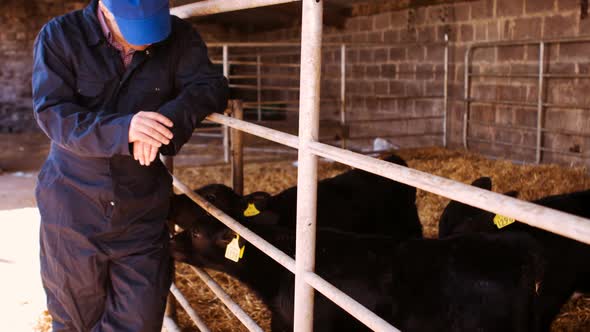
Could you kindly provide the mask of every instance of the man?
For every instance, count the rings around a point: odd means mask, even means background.
[[[189,24],[169,14],[169,0],[95,0],[85,9],[53,19],[43,27],[34,45],[33,96],[35,117],[40,127],[51,138],[51,151],[39,175],[36,196],[41,216],[41,272],[54,331],[160,331],[167,293],[170,285],[172,266],[168,251],[168,237],[165,223],[172,180],[156,154],[174,155],[190,137],[195,127],[210,113],[223,111],[227,101],[227,81],[209,60],[204,42]]]

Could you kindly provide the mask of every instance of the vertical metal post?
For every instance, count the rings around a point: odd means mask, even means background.
[[[229,129],[225,124],[222,128],[223,143],[224,153],[224,162],[227,163],[229,162],[230,149],[229,142]],[[229,72],[228,49],[228,45],[224,44],[222,49],[223,53],[223,75],[229,80]]]
[[[539,164],[541,163],[542,155],[542,136],[543,110],[544,88],[544,67],[545,43],[540,41],[539,48],[539,66],[538,89],[538,95],[537,118],[537,129],[536,152],[536,163]]]
[[[447,136],[448,102],[449,101],[448,94],[448,88],[449,54],[449,46],[448,35],[446,32],[444,36],[445,41],[444,60],[444,72],[443,95],[444,96],[443,105],[443,147],[447,147]]]
[[[173,296],[170,292],[167,297],[166,303],[165,314],[165,318],[171,321],[175,326],[177,319],[177,315],[176,302]],[[173,174],[174,170],[174,156],[168,156],[160,155],[160,159],[166,167],[170,174]],[[175,226],[173,222],[167,220],[168,224],[169,232],[174,235],[175,232]]]
[[[243,195],[244,186],[243,177],[243,134],[240,130],[232,128],[230,131],[231,159],[232,187],[235,192],[240,195]],[[239,120],[243,120],[243,115],[242,100],[234,100],[233,105],[232,116]]]
[[[470,102],[469,97],[470,99],[470,61],[471,47],[468,47],[465,54],[464,82],[464,95],[465,107],[463,119],[463,144],[465,149],[468,149],[468,144],[467,140],[469,116]]]
[[[262,121],[261,98],[261,84],[262,80],[261,75],[261,57],[258,53],[257,58],[257,119],[259,122]]]
[[[313,309],[314,293],[313,289],[305,280],[305,273],[314,270],[315,264],[315,244],[317,193],[317,157],[312,153],[310,144],[318,141],[321,62],[323,11],[323,1],[313,0],[303,0],[302,5],[301,65],[300,72],[300,92],[298,172],[296,245],[295,303],[294,314],[294,331],[301,332],[308,332],[313,330]]]
[[[342,131],[341,144],[341,148],[346,149],[347,145],[348,131],[346,123],[346,45],[342,43],[341,48],[341,80],[340,103],[340,124]]]

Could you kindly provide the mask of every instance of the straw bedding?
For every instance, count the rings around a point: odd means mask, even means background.
[[[517,190],[521,199],[532,200],[545,196],[590,188],[590,176],[585,168],[569,168],[553,165],[516,165],[507,161],[495,161],[486,159],[475,154],[438,148],[423,148],[398,151],[399,155],[405,159],[412,168],[467,183],[481,176],[490,176],[493,180],[493,190],[497,192]],[[191,270],[188,266],[178,263],[177,268],[176,282],[194,308],[213,331],[248,331],[241,324],[208,289]],[[262,190],[275,194],[296,184],[296,168],[290,160],[280,162],[247,164],[245,168],[245,193]],[[268,332],[270,325],[270,313],[261,301],[246,287],[236,280],[222,273],[209,271],[215,280]],[[567,303],[553,325],[552,331],[590,331],[590,296],[582,296]],[[213,167],[182,167],[175,170],[177,176],[194,189],[212,183],[230,183],[230,168],[222,165]],[[417,204],[426,237],[437,237],[437,220],[449,200],[418,189]],[[337,163],[319,162],[319,178],[331,177],[350,168]],[[198,331],[183,310],[178,310],[179,323],[183,331]],[[40,331],[47,331],[48,319],[44,316],[40,321]]]

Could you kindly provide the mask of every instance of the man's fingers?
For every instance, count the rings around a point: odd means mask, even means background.
[[[151,150],[151,145],[147,144],[143,144],[143,148],[144,164],[145,166],[149,166],[151,162],[150,158]]]
[[[139,142],[134,142],[133,145],[133,156],[136,161],[139,161],[139,155],[140,147],[141,143]]]
[[[161,147],[162,145],[162,143],[161,143],[150,136],[145,134],[141,132],[138,132],[137,135],[137,139],[136,143],[141,142],[152,145],[157,147]]]
[[[150,153],[149,160],[150,163],[154,161],[157,157],[158,152],[158,148],[157,148],[153,146],[149,145],[150,149]]]
[[[164,136],[156,130],[152,128],[148,127],[142,127],[140,130],[142,133],[148,136],[162,144],[165,145],[169,144],[169,139]]]
[[[150,129],[155,131],[161,135],[168,139],[172,139],[173,138],[173,134],[168,128],[157,122],[149,119],[143,119],[141,125],[142,128],[150,128]]]
[[[168,127],[173,127],[173,122],[162,114],[155,112],[142,112],[142,114],[146,117],[156,121]]]

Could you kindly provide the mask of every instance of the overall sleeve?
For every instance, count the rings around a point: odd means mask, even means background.
[[[59,46],[59,37],[53,37],[47,26],[40,33],[34,44],[32,86],[34,114],[36,120],[40,127],[54,143],[78,155],[90,157],[111,157],[115,155],[130,155],[128,137],[129,125],[133,114],[114,114],[103,110],[95,112],[78,105],[76,101],[76,77],[66,58],[60,51],[65,48]]]
[[[227,106],[228,90],[227,81],[220,70],[216,69],[209,59],[206,46],[197,32],[190,28],[190,35],[185,37],[177,65],[175,80],[175,84],[179,92],[176,98],[161,106],[159,112],[169,118],[174,124],[172,131],[174,136],[170,143],[159,150],[163,155],[175,155],[180,149],[191,137],[194,129],[208,115],[215,112],[223,112]]]

